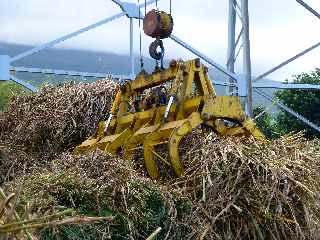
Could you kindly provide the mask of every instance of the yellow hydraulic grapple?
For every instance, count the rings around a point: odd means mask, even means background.
[[[257,139],[265,139],[263,135],[251,118],[247,116],[243,110],[239,98],[235,96],[217,96],[208,75],[208,68],[201,64],[199,59],[189,61],[172,61],[168,69],[160,70],[149,75],[144,71],[137,75],[135,80],[124,82],[120,85],[107,120],[100,121],[97,133],[84,142],[74,150],[74,154],[81,154],[98,149],[114,154],[121,153],[124,159],[130,159],[135,151],[143,149],[145,166],[151,178],[158,179],[160,175],[157,165],[158,160],[170,166],[178,177],[184,173],[184,168],[179,158],[179,143],[185,136],[201,125],[209,126],[216,133],[224,136],[239,135],[253,136]],[[168,150],[168,159],[164,158],[162,153],[156,152],[156,146],[167,144]]]

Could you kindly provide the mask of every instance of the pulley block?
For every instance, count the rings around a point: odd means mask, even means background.
[[[172,16],[166,12],[153,9],[147,13],[143,21],[143,29],[145,34],[153,38],[162,39],[168,38],[171,34],[173,30],[173,25],[174,25]]]

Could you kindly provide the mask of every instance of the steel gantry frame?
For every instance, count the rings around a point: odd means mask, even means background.
[[[133,78],[134,76],[134,65],[133,42],[133,19],[138,18],[139,14],[140,8],[153,4],[157,0],[151,0],[147,2],[138,6],[133,3],[123,2],[119,0],[111,0],[120,6],[122,11],[119,13],[110,17],[104,19],[73,32],[41,45],[21,53],[15,56],[11,57],[7,55],[0,55],[0,81],[2,80],[7,81],[11,80],[23,86],[32,91],[37,91],[36,87],[12,75],[10,72],[23,72],[38,73],[60,75],[91,77],[100,78],[104,78],[109,74],[97,73],[88,73],[71,71],[50,69],[33,68],[21,67],[23,68],[15,67],[11,66],[12,63],[21,59],[39,52],[45,49],[56,46],[58,44],[75,37],[81,34],[111,22],[124,16],[129,17],[130,21],[130,48],[131,68],[131,72],[130,77]],[[123,77],[128,78],[128,76],[123,76],[113,75],[114,79],[118,79]]]
[[[251,67],[249,25],[248,0],[229,0],[228,40],[228,46],[227,67],[228,71],[235,73],[235,64],[240,51],[243,50],[243,72],[239,74],[241,76],[238,81],[234,78],[228,78],[229,85],[226,89],[228,95],[237,95],[245,98],[245,103],[248,114],[252,115],[253,103],[252,99],[253,92],[254,92],[271,102],[276,104],[281,109],[287,112],[317,131],[320,132],[320,127],[311,122],[273,97],[270,96],[260,89],[266,88],[289,89],[312,90],[320,90],[319,85],[307,84],[302,84],[282,83],[278,82],[272,83],[265,83],[261,80],[269,75],[320,46],[320,42],[319,42],[295,55],[255,78],[252,80]],[[320,16],[316,11],[302,0],[295,0],[318,18]],[[237,37],[236,33],[237,16],[240,19],[241,29]],[[261,81],[260,84],[256,82]]]
[[[174,35],[169,36],[172,40],[205,61],[213,67],[224,73],[227,77],[226,82],[214,82],[215,85],[220,85],[227,86],[227,95],[237,95],[243,98],[248,114],[252,115],[253,91],[266,99],[274,103],[280,108],[286,111],[316,130],[320,132],[320,128],[282,103],[265,93],[261,89],[266,88],[289,89],[314,90],[320,90],[320,85],[304,84],[278,83],[265,83],[261,80],[265,77],[309,52],[320,46],[320,42],[301,52],[289,59],[253,79],[251,74],[250,31],[248,4],[248,0],[227,0],[229,4],[228,29],[228,50],[226,67],[221,65],[191,46],[186,42]],[[54,40],[31,49],[15,56],[11,57],[7,55],[0,55],[0,80],[11,80],[33,91],[37,91],[36,87],[12,75],[11,72],[23,72],[86,77],[103,78],[110,74],[102,73],[94,73],[49,69],[21,67],[14,67],[10,65],[16,61],[36,53],[44,49],[52,47],[62,42],[75,37],[83,33],[108,23],[125,16],[129,18],[130,22],[130,72],[129,76],[111,75],[115,80],[120,78],[133,79],[135,75],[133,41],[134,34],[133,27],[134,19],[143,19],[144,16],[139,9],[146,7],[144,3],[139,5],[131,2],[125,2],[118,0],[110,0],[119,5],[122,11],[117,14],[92,24]],[[243,67],[242,73],[235,73],[235,64],[241,50],[243,57],[242,61]],[[295,0],[301,5],[314,15],[320,19],[320,16],[313,8],[301,0]],[[237,18],[240,18],[241,29],[237,36],[236,31]],[[156,0],[149,0],[146,5],[150,5],[156,2]]]

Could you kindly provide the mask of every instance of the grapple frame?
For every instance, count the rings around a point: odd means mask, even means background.
[[[235,96],[217,96],[208,75],[208,69],[197,59],[185,62],[181,61],[172,61],[169,68],[149,75],[144,72],[138,74],[135,80],[126,82],[120,86],[114,101],[107,121],[100,121],[97,133],[92,137],[85,141],[74,150],[74,154],[82,154],[98,148],[115,155],[122,149],[124,159],[131,159],[135,151],[143,149],[145,166],[151,178],[156,179],[160,177],[157,160],[173,168],[176,175],[180,176],[185,172],[179,157],[179,143],[185,136],[201,125],[207,125],[218,134],[225,136],[238,135],[252,136],[260,140],[265,138],[251,118],[247,116],[243,110],[239,98]],[[130,112],[130,102],[140,96],[143,90],[158,86],[167,84],[167,105],[161,106],[154,105],[151,109]],[[155,150],[155,146],[167,144],[168,148],[168,160]]]

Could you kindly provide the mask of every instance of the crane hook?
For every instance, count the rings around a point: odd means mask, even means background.
[[[151,43],[149,47],[149,52],[150,56],[158,62],[160,59],[161,63],[161,68],[163,68],[163,61],[165,50],[163,43],[164,42],[160,39],[157,39]],[[160,50],[160,51],[157,50],[159,46]]]

